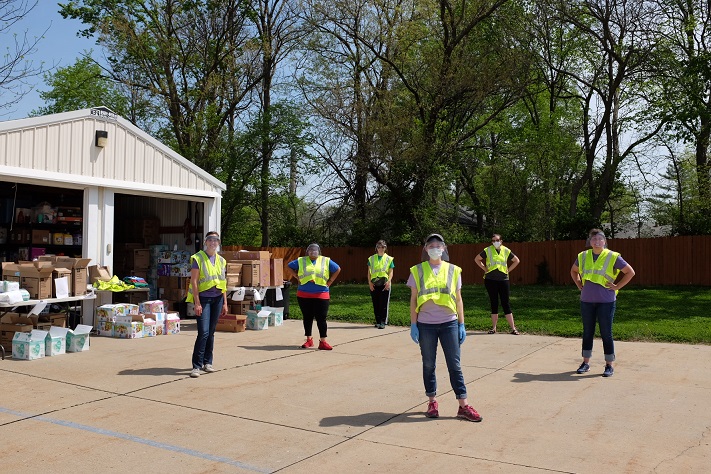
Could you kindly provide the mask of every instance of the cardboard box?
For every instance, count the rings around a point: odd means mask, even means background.
[[[241,286],[249,287],[253,287],[260,286],[260,282],[261,266],[259,263],[250,263],[248,264],[243,264],[243,272],[241,275]]]
[[[284,280],[284,273],[283,258],[276,259],[270,259],[270,286],[277,287],[283,286]]]
[[[156,328],[156,321],[150,318],[146,318],[145,320],[144,318],[143,329],[144,327],[143,337],[154,337],[157,335]]]
[[[66,352],[80,352],[89,350],[89,339],[92,326],[80,324],[73,330],[69,329],[67,330],[66,345]]]
[[[12,344],[12,355],[13,359],[28,360],[34,360],[45,357],[45,339],[47,335],[47,331],[42,331],[33,329],[31,332],[16,332],[13,337]]]
[[[164,335],[179,334],[180,332],[180,319],[178,313],[166,313],[165,328]]]
[[[58,267],[53,270],[52,275],[53,286],[52,296],[56,298],[57,297],[56,279],[62,278],[66,278],[67,282],[68,291],[68,295],[74,295],[73,287],[72,270],[65,268],[60,268]]]
[[[226,273],[229,274],[238,274],[242,272],[242,263],[227,262],[226,267]]]
[[[8,353],[12,351],[12,341],[16,332],[31,332],[33,329],[33,321],[25,315],[14,313],[6,313],[0,320],[0,342]]]
[[[228,300],[228,304],[230,309],[231,314],[246,314],[247,310],[251,308],[251,301],[236,301]]]
[[[128,255],[126,266],[130,268],[136,269],[147,270],[150,265],[150,249],[133,249]]]
[[[265,310],[248,310],[246,316],[246,329],[255,330],[264,330],[268,329],[269,325],[268,326],[269,316],[270,312]]]
[[[219,319],[216,327],[216,331],[225,332],[241,332],[245,331],[246,327],[246,315],[227,314]]]
[[[226,276],[226,284],[228,288],[241,286],[241,277],[240,273],[228,273],[224,276]]]
[[[228,261],[241,260],[269,260],[271,257],[271,252],[267,251],[248,251],[242,250],[240,251],[227,251],[219,253]]]
[[[52,326],[48,331],[48,333],[45,339],[45,356],[54,356],[64,354],[66,353],[66,342],[67,328]]]
[[[269,326],[279,326],[283,325],[283,316],[284,308],[263,306],[262,309],[263,310],[269,311]]]
[[[33,229],[32,231],[31,244],[47,245],[51,245],[51,234],[49,230]]]
[[[98,321],[108,321],[115,322],[117,317],[122,316],[126,316],[128,313],[126,305],[122,304],[105,304],[96,308],[96,316]]]
[[[97,281],[110,281],[112,277],[112,273],[110,271],[108,266],[93,265],[88,267],[88,271],[89,281],[92,284]]]
[[[19,271],[20,267],[17,263],[7,262],[2,262],[2,279],[6,281],[13,281],[20,282],[20,276]]]
[[[114,333],[114,322],[107,319],[99,320],[98,319],[97,323],[97,335],[102,336],[109,337],[113,337]]]
[[[143,333],[144,331],[144,321],[127,321],[129,322],[122,321],[120,322],[118,321],[113,323],[113,338],[126,338],[133,339],[140,338],[144,337]]]
[[[151,300],[147,301],[139,303],[139,313],[143,313],[145,315],[159,313],[165,313],[164,305],[162,300]],[[158,319],[155,320],[158,321]]]
[[[35,299],[42,299],[51,298],[53,285],[52,276],[53,269],[51,265],[41,267],[31,264],[20,264],[20,279],[21,287],[27,290],[30,294],[30,298]],[[37,263],[44,263],[42,262],[34,262]]]
[[[86,294],[87,288],[89,281],[88,270],[88,266],[91,261],[89,258],[74,258],[61,256],[56,258],[54,263],[55,267],[66,268],[72,270],[71,281],[72,294],[75,296],[80,296]],[[108,279],[112,278],[110,274]],[[108,267],[105,267],[108,271]]]

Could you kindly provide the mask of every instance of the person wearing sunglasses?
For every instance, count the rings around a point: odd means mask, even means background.
[[[212,231],[207,233],[204,242],[204,249],[191,256],[191,267],[190,289],[187,294],[186,301],[194,304],[198,332],[193,351],[191,377],[196,378],[201,375],[201,371],[211,373],[216,371],[213,366],[214,335],[218,319],[222,315],[227,314],[228,310],[226,295],[226,260],[217,253],[220,243],[220,238],[218,232]]]
[[[394,265],[394,259],[386,253],[387,245],[384,240],[379,240],[376,244],[376,254],[370,256],[367,263],[368,269],[368,279],[375,318],[375,328],[384,329],[387,323],[389,301],[391,282],[393,277]]]
[[[583,360],[577,371],[578,375],[589,371],[596,325],[599,325],[603,346],[605,366],[602,376],[609,377],[613,375],[614,369],[612,364],[615,360],[614,342],[612,332],[612,327],[616,305],[616,296],[618,291],[628,284],[635,274],[634,270],[619,254],[608,249],[605,234],[599,229],[593,229],[589,232],[588,241],[591,248],[579,253],[570,271],[571,277],[580,291],[580,308],[583,326],[582,349]],[[621,271],[622,279],[616,281]]]
[[[487,333],[494,335],[497,331],[497,324],[499,316],[499,298],[507,321],[511,330],[511,334],[518,335],[519,331],[516,327],[510,304],[510,288],[509,273],[520,263],[520,259],[508,248],[503,245],[503,240],[499,234],[493,234],[490,245],[474,258],[478,267],[484,271],[484,284],[490,300],[492,327]]]
[[[429,400],[425,416],[429,418],[439,417],[435,368],[438,343],[442,347],[452,388],[459,405],[457,418],[478,423],[483,419],[476,410],[468,404],[466,387],[461,367],[461,346],[466,338],[463,303],[461,293],[461,268],[450,263],[446,244],[440,234],[431,234],[425,241],[420,264],[411,267],[407,284],[411,289],[410,307],[411,325],[410,335],[413,341],[419,345],[422,359],[425,394]]]

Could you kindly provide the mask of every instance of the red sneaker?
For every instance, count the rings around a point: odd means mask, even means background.
[[[435,400],[433,400],[428,403],[427,413],[426,411],[426,417],[431,418],[437,418],[439,417],[438,406],[438,402]]]
[[[333,349],[331,345],[328,342],[324,341],[320,341],[319,344],[318,349],[321,350],[331,350]]]
[[[302,347],[300,348],[309,348],[314,346],[314,343],[312,338],[307,338],[306,342],[300,346]]]
[[[461,418],[470,421],[475,422],[479,422],[483,419],[473,407],[469,405],[463,406],[465,407],[460,407],[457,414],[457,418]]]

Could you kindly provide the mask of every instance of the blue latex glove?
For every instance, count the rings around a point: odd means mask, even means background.
[[[460,323],[458,324],[459,344],[461,345],[463,344],[466,338],[466,332],[464,323]]]
[[[419,330],[416,323],[412,323],[414,324],[411,324],[411,329],[410,334],[413,341],[417,344],[419,344]]]

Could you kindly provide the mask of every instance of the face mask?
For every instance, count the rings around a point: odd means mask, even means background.
[[[500,241],[498,242],[494,242],[493,244],[496,249],[499,249],[501,247],[501,243]]]
[[[431,248],[427,250],[427,252],[430,258],[434,260],[439,260],[441,257],[443,253],[443,249],[441,248]]]

